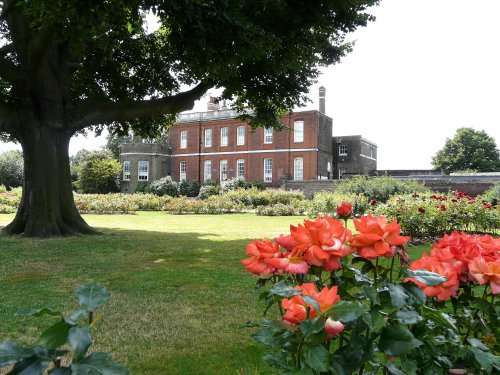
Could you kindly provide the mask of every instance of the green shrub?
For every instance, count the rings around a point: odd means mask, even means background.
[[[137,193],[148,193],[150,190],[150,182],[146,181],[139,181],[137,184],[134,192]]]
[[[178,195],[182,196],[193,197],[197,197],[199,193],[200,189],[200,184],[196,181],[183,181],[179,183],[178,188]]]
[[[12,207],[14,206],[4,204],[0,204],[0,214],[7,214],[14,213],[17,211],[17,207]]]
[[[419,182],[414,180],[399,180],[389,176],[370,177],[366,176],[357,176],[350,179],[344,180],[336,186],[334,192],[340,194],[363,194],[370,200],[375,200],[384,203],[392,196],[396,195],[429,192],[429,189]]]
[[[0,205],[9,206],[7,207],[12,207],[12,209],[17,210],[21,200],[21,195],[14,191],[9,191],[11,192],[0,193]]]
[[[198,197],[200,199],[205,199],[209,197],[209,196],[218,195],[220,191],[221,188],[219,184],[208,184],[210,185],[205,185],[201,186]]]
[[[158,196],[165,196],[165,195],[169,196],[174,197],[178,196],[179,192],[179,184],[175,181],[169,176],[167,176],[155,181],[151,182],[147,192],[149,192]]]
[[[312,202],[312,209],[311,214],[312,216],[325,215],[335,216],[336,212],[336,207],[341,205],[344,200],[353,205],[353,214],[358,216],[366,213],[370,207],[368,198],[361,194],[344,194],[325,192],[315,193]]]
[[[257,215],[264,216],[298,216],[303,215],[310,212],[312,206],[310,201],[306,200],[295,199],[286,204],[282,203],[277,203],[272,205],[264,206],[258,206],[256,210]]]
[[[133,202],[132,195],[124,194],[110,194],[106,195],[102,194],[80,194],[74,193],[75,204],[80,213],[114,214],[115,213],[133,213],[139,209],[138,203]]]
[[[491,204],[492,204],[496,205],[500,203],[500,183],[496,183],[496,184],[486,191],[483,195],[483,199],[487,201]]]
[[[4,186],[6,185],[0,184],[0,193],[5,193],[7,192],[7,188]]]
[[[92,152],[85,156],[82,161],[78,171],[78,179],[76,183],[76,187],[80,193],[93,194],[104,194],[118,192],[119,190],[119,182],[122,169],[121,164],[104,152]]]
[[[271,205],[279,203],[287,205],[288,204],[295,200],[305,200],[304,194],[300,191],[287,191],[283,189],[270,189],[262,191],[254,187],[247,189],[238,189],[226,192],[223,195],[234,202],[240,204],[242,204],[250,208],[255,208],[261,206]]]
[[[173,198],[169,196],[158,196],[148,193],[147,194],[139,193],[137,194],[133,194],[125,195],[126,199],[128,199],[132,205],[137,206],[137,210],[142,211],[162,211],[164,206],[168,201]]]
[[[252,187],[250,183],[249,183],[243,178],[236,178],[226,181],[222,187],[222,193],[239,189],[247,189]]]
[[[195,199],[191,199],[183,196],[172,199],[164,205],[164,210],[174,214],[217,214],[236,213],[240,213],[244,211],[245,207],[244,205],[236,203],[224,196],[217,196],[209,196],[206,200]]]

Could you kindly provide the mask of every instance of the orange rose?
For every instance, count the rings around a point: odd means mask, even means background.
[[[401,227],[396,220],[388,223],[386,218],[382,216],[373,217],[371,214],[366,216],[362,216],[360,220],[354,220],[355,229],[361,234],[356,235],[351,243],[361,257],[368,259],[374,259],[382,256],[391,258],[394,254],[394,246],[400,246],[409,241],[410,237],[400,236]]]
[[[256,240],[248,244],[246,248],[246,254],[252,256],[241,261],[247,270],[252,273],[265,275],[279,271],[266,261],[272,258],[279,258],[287,255],[285,253],[279,251],[279,246],[277,243],[273,242],[268,239],[264,239],[263,241]]]
[[[352,212],[352,204],[349,203],[345,201],[342,201],[341,205],[336,207],[336,212],[339,218],[346,219],[347,219],[351,216]]]
[[[500,294],[500,258],[495,261],[489,262],[482,257],[478,257],[469,263],[469,271],[474,278],[478,281],[481,286],[489,282],[493,294]]]

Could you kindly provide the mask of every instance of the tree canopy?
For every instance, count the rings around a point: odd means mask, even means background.
[[[346,34],[374,19],[366,10],[379,2],[372,0],[341,1],[335,0],[302,1],[228,0],[195,1],[187,0],[70,0],[60,1],[38,0],[2,0],[0,4],[0,34],[3,44],[0,48],[0,133],[22,144],[25,163],[25,183],[22,204],[14,222],[5,229],[4,233],[22,233],[26,235],[46,235],[92,231],[76,212],[71,195],[67,147],[71,136],[88,128],[100,131],[106,126],[113,134],[127,134],[131,131],[146,138],[157,138],[173,120],[178,112],[192,108],[196,100],[212,87],[223,89],[220,99],[228,99],[237,110],[252,109],[252,126],[277,125],[276,116],[288,111],[305,100],[308,88],[318,77],[320,67],[336,63],[352,46],[344,41]],[[154,32],[147,32],[146,15],[151,13],[157,16],[160,27]],[[51,175],[40,173],[48,169]]]
[[[458,129],[455,135],[452,139],[447,139],[443,148],[436,153],[432,160],[433,167],[448,174],[453,172],[462,171],[489,172],[496,172],[500,171],[500,153],[498,149],[494,138],[490,137],[484,130],[480,131],[465,127]]]

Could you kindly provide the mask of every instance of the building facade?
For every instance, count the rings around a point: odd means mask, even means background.
[[[248,180],[260,180],[270,187],[281,186],[284,180],[300,181],[309,180],[336,179],[355,174],[368,174],[371,170],[376,170],[377,148],[376,144],[359,136],[332,137],[332,118],[325,115],[325,90],[322,86],[319,91],[319,110],[292,112],[277,120],[283,125],[284,130],[269,128],[252,129],[247,122],[238,118],[238,113],[220,106],[215,102],[215,98],[210,98],[206,112],[180,114],[177,123],[170,128],[168,135],[168,144],[145,143],[138,137],[134,137],[134,142],[121,145],[121,160],[123,167],[122,192],[134,192],[140,181],[149,182],[168,176],[177,181],[197,181],[202,183],[208,180],[214,180],[220,183],[239,177]]]
[[[222,182],[239,177],[249,180],[259,180],[270,186],[280,186],[282,179],[302,180],[331,177],[332,159],[332,146],[331,141],[332,119],[317,111],[293,112],[278,119],[288,129],[278,131],[271,128],[259,128],[254,130],[244,121],[237,119],[237,113],[231,110],[218,110],[214,111],[180,115],[178,123],[170,129],[168,139],[172,150],[171,161],[171,175],[174,180],[196,180],[202,183],[208,179]]]
[[[334,178],[339,179],[354,175],[367,175],[377,169],[377,145],[373,142],[366,139],[359,135],[355,135],[351,136],[332,136],[332,147],[334,151],[334,163],[335,167]]]

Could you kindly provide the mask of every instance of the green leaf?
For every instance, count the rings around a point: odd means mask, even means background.
[[[378,291],[374,288],[367,285],[364,285],[363,288],[364,294],[366,298],[367,298],[376,305],[380,305],[380,301],[378,293]]]
[[[89,331],[87,327],[83,327],[75,326],[69,330],[68,338],[68,342],[75,354],[75,360],[78,361],[84,356],[87,350],[90,346],[92,344],[92,340]]]
[[[354,276],[356,281],[360,283],[372,284],[372,280],[365,274],[356,268],[352,267],[346,267],[353,272]]]
[[[129,375],[129,370],[125,366],[115,361],[108,355],[104,353],[98,352],[100,353],[93,353],[88,357],[81,362],[77,364],[73,363],[71,366],[72,372],[73,375]]]
[[[77,325],[78,320],[88,316],[88,314],[86,310],[82,309],[75,312],[70,316],[69,317],[65,317],[64,319],[68,324],[73,325]]]
[[[312,334],[317,333],[323,330],[325,324],[324,320],[319,318],[314,318],[316,319],[308,320],[303,320],[300,324],[300,330],[304,336],[308,336]]]
[[[9,375],[43,375],[50,364],[52,360],[45,358],[41,358],[37,356],[31,356],[33,357],[26,358],[15,364],[13,369],[9,373]]]
[[[408,304],[413,305],[421,305],[425,303],[426,297],[425,293],[415,284],[411,282],[407,282],[402,284],[402,286],[405,290],[406,293],[408,297]]]
[[[49,372],[50,375],[71,375],[71,369],[68,367],[59,367],[61,368],[57,368],[53,369],[50,371]]]
[[[369,308],[358,301],[341,301],[333,306],[332,313],[335,319],[341,321],[339,322],[345,323],[353,321],[360,317],[361,315],[369,310]]]
[[[408,375],[416,375],[417,373],[417,365],[415,360],[405,357],[401,357],[401,367],[405,374]]]
[[[32,356],[34,353],[32,348],[25,348],[21,346],[14,341],[6,341],[0,345],[0,367],[2,367],[13,364],[16,362],[28,357]]]
[[[397,285],[392,284],[388,284],[387,286],[391,300],[392,305],[397,308],[399,308],[406,304],[408,297],[403,288]]]
[[[379,348],[384,352],[389,355],[399,356],[408,352],[422,345],[422,342],[416,339],[410,331],[405,326],[401,325],[395,325],[386,327],[382,330],[379,343]]]
[[[318,314],[318,316],[321,312],[319,303],[313,298],[309,296],[303,296],[302,298],[305,303],[310,305],[315,309]]]
[[[474,347],[470,347],[470,351],[473,353],[474,357],[479,364],[480,364],[483,369],[489,372],[492,371],[493,366],[494,367],[500,367],[500,357],[494,355],[488,351],[484,351],[479,348]]]
[[[328,370],[329,366],[329,354],[327,350],[323,346],[319,345],[312,346],[304,346],[304,359],[306,364],[311,368],[319,372],[323,372]]]
[[[50,308],[43,308],[41,309],[22,309],[17,312],[16,312],[15,316],[24,316],[24,317],[28,316],[32,316],[39,317],[45,315],[60,316],[62,312],[54,310]]]
[[[287,364],[287,353],[285,352],[282,351],[278,352],[267,353],[263,356],[263,360],[272,367],[284,369],[288,367]]]
[[[482,350],[483,351],[487,351],[489,350],[487,346],[481,341],[479,339],[473,338],[468,338],[468,340],[467,340],[471,346],[476,347]]]
[[[400,322],[404,324],[415,324],[423,320],[423,318],[415,311],[409,310],[411,311],[398,311],[395,315],[396,319]]]
[[[67,340],[69,331],[71,326],[63,320],[61,320],[44,331],[41,335],[39,339],[38,344],[48,349],[55,349],[65,344]]]
[[[391,375],[407,375],[397,367],[394,363],[390,362],[386,364],[385,363],[385,367]]]
[[[408,277],[410,277],[429,286],[433,286],[438,285],[448,280],[449,279],[445,277],[435,273],[422,269],[414,271],[413,271],[409,269],[406,272]]]
[[[92,282],[87,284],[81,285],[77,288],[77,297],[79,304],[83,307],[89,312],[94,312],[100,307],[104,305],[110,298],[110,294],[108,290],[98,283]]]
[[[284,372],[283,375],[314,375],[312,370],[309,368],[304,368],[306,369],[292,370],[288,372]]]
[[[285,281],[281,281],[277,283],[270,289],[270,294],[277,295],[282,297],[289,298],[301,294],[301,292],[294,287],[290,285],[288,285]]]

